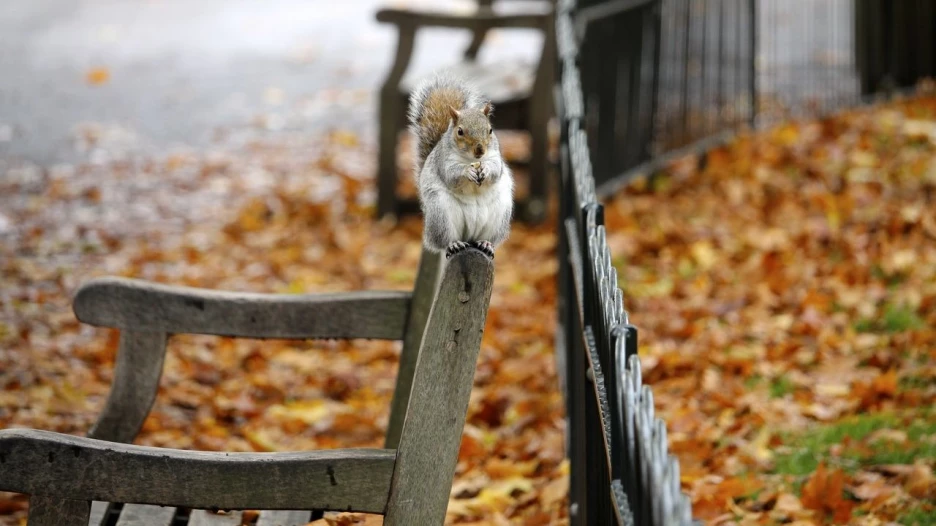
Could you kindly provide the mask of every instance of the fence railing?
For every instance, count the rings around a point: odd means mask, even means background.
[[[610,194],[633,176],[653,172],[671,159],[693,151],[701,153],[743,129],[805,114],[823,113],[854,104],[876,90],[909,86],[936,70],[936,51],[933,47],[936,9],[928,0],[893,2],[882,0],[558,0],[556,15],[557,46],[560,76],[556,96],[560,124],[559,319],[557,358],[567,406],[568,453],[571,465],[570,513],[571,525],[653,525],[680,526],[692,524],[690,500],[681,492],[678,461],[668,452],[665,424],[655,416],[652,390],[643,384],[637,350],[638,330],[630,323],[606,239],[600,197]],[[910,58],[903,52],[915,46],[927,48]]]
[[[708,150],[741,130],[773,124],[787,119],[824,114],[856,105],[881,93],[912,87],[918,79],[936,74],[936,3],[926,0],[688,0],[611,0],[580,4],[572,24],[580,41],[582,87],[586,105],[586,125],[593,151],[603,151],[593,161],[599,196],[609,195],[633,176],[652,172],[676,157]],[[609,55],[631,61],[622,69],[656,70],[638,77],[647,84],[620,83],[622,68],[610,67]],[[655,5],[659,15],[657,28],[642,26],[636,13],[645,5]],[[652,47],[641,31],[655,31],[659,45]],[[640,54],[652,48],[653,58]]]
[[[652,391],[642,383],[637,350],[637,330],[629,321],[606,240],[602,208],[597,199],[591,152],[594,147],[608,152],[603,170],[647,158],[651,154],[645,147],[651,139],[640,131],[652,129],[656,73],[645,65],[655,63],[659,47],[658,1],[631,1],[578,9],[574,2],[559,2],[557,14],[557,42],[561,71],[558,106],[562,125],[561,152],[560,307],[561,331],[559,358],[563,365],[569,423],[568,440],[571,466],[570,511],[572,525],[635,524],[691,525],[691,504],[680,488],[679,464],[668,452],[665,423],[655,417]],[[576,23],[589,24],[583,48],[579,49]],[[587,117],[585,109],[597,107],[612,118]],[[582,77],[579,64],[596,72],[607,70],[608,74]],[[623,134],[634,146],[615,149],[615,142]],[[623,35],[613,30],[622,26],[628,29]]]

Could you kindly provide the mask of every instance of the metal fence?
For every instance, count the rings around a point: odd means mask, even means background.
[[[936,69],[932,36],[936,27],[936,7],[927,0],[716,0],[558,0],[556,15],[556,34],[560,76],[556,99],[560,123],[559,322],[557,358],[567,405],[568,452],[571,464],[570,515],[572,525],[628,524],[678,526],[692,524],[690,499],[680,491],[679,463],[668,451],[665,423],[655,417],[652,391],[642,383],[637,350],[638,330],[630,323],[606,240],[601,199],[636,175],[649,173],[675,157],[708,149],[740,130],[806,114],[815,115],[858,103],[862,97],[883,89],[910,86]],[[904,53],[915,45],[927,48],[908,58]]]
[[[558,106],[562,130],[561,145],[560,304],[561,335],[558,349],[567,401],[569,454],[572,471],[570,493],[570,513],[572,525],[635,524],[690,525],[692,504],[680,490],[679,464],[668,452],[665,423],[654,416],[653,395],[642,382],[637,350],[637,330],[629,322],[605,237],[602,210],[596,196],[591,152],[596,148],[609,153],[600,158],[611,165],[644,158],[648,153],[637,148],[616,148],[609,142],[621,134],[635,141],[646,141],[639,129],[610,127],[588,130],[588,123],[600,121],[586,117],[586,108],[600,107],[618,123],[652,121],[649,95],[656,88],[651,70],[643,67],[656,61],[659,39],[655,1],[628,2],[636,7],[614,12],[578,11],[578,21],[591,20],[599,37],[585,41],[594,53],[617,37],[618,45],[606,47],[600,56],[586,54],[579,48],[573,16],[575,2],[560,2],[557,11],[557,45],[562,76]],[[614,81],[600,77],[585,77],[579,73],[579,60],[589,67],[603,69],[599,60],[615,75]],[[612,31],[617,23],[628,28],[624,35]],[[588,94],[598,99],[587,101]]]
[[[693,152],[702,152],[744,130],[798,117],[821,115],[855,105],[880,93],[911,87],[918,79],[936,74],[936,4],[929,0],[700,0],[609,0],[602,2],[579,1],[572,23],[572,36],[579,41],[583,97],[586,106],[585,125],[593,150],[604,152],[592,158],[600,197],[612,193],[633,176],[653,171],[674,158]],[[653,10],[657,26],[650,27],[643,18]],[[647,32],[656,34],[656,46],[647,37]]]

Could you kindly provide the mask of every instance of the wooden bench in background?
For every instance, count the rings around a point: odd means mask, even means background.
[[[398,29],[398,41],[395,59],[380,92],[380,125],[378,164],[378,215],[417,213],[419,209],[416,199],[404,199],[397,195],[398,168],[397,155],[399,133],[406,129],[406,114],[410,92],[422,78],[415,76],[404,76],[412,58],[417,30],[428,27],[452,28],[472,31],[473,39],[464,52],[462,61],[443,67],[472,81],[484,95],[493,102],[495,109],[495,128],[499,130],[522,130],[530,133],[529,192],[527,198],[517,203],[517,216],[526,221],[539,221],[545,218],[548,180],[548,124],[553,114],[553,98],[555,49],[553,1],[543,0],[506,1],[478,0],[476,10],[464,12],[394,8],[382,9],[375,15],[378,21],[395,25]],[[524,29],[537,30],[543,34],[543,45],[539,62],[535,64],[516,60],[486,64],[478,60],[477,55],[488,32],[493,29]]]
[[[80,322],[121,329],[112,390],[100,417],[87,438],[31,429],[0,429],[0,490],[30,494],[29,526],[101,526],[115,522],[121,526],[167,526],[179,524],[187,514],[190,525],[241,525],[241,511],[220,515],[203,510],[262,510],[258,526],[306,525],[315,510],[355,511],[385,514],[385,525],[443,525],[493,283],[493,262],[480,252],[471,248],[446,261],[424,250],[413,293],[366,291],[334,294],[304,295],[238,293],[163,285],[123,278],[99,278],[80,287],[72,305]],[[253,453],[199,452],[131,445],[156,398],[168,337],[180,333],[207,334],[247,338],[338,339],[361,338],[403,340],[403,348],[384,449],[344,449],[303,452]]]

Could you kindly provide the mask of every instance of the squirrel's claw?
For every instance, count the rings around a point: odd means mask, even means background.
[[[446,259],[450,258],[456,254],[466,249],[471,245],[463,241],[457,241],[450,243],[446,250]]]
[[[493,259],[494,257],[494,247],[490,242],[486,241],[480,241],[472,243],[474,247],[480,250],[484,253],[490,258]]]
[[[478,164],[480,165],[475,169],[474,174],[474,179],[478,186],[482,185],[486,178],[486,174],[482,165]]]
[[[483,169],[480,165],[480,163],[477,163],[477,166],[473,165],[469,166],[466,174],[468,179],[472,182],[479,186],[481,186],[486,178]]]

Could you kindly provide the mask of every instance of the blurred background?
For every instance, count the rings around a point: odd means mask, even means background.
[[[640,524],[689,524],[690,515],[708,524],[933,524],[936,519],[936,450],[936,98],[936,4],[928,0],[669,0],[497,1],[492,13],[486,1],[6,0],[0,3],[0,428],[25,427],[85,435],[107,397],[118,344],[117,333],[77,323],[69,305],[77,286],[96,276],[115,275],[225,290],[291,293],[412,288],[419,260],[422,219],[415,212],[402,110],[413,79],[476,54],[484,68],[466,70],[496,98],[495,127],[518,178],[518,219],[497,257],[497,274],[446,523],[480,526],[611,523],[632,511]],[[285,451],[381,445],[399,354],[396,343],[252,341],[180,336],[170,341],[159,396],[136,444],[203,450]],[[27,502],[22,495],[0,494],[0,524],[23,525]],[[412,11],[429,11],[437,26],[422,28],[410,44]],[[638,415],[655,430],[624,444]],[[618,354],[622,323],[628,336],[626,365]],[[499,21],[485,34],[472,18]],[[328,517],[329,526],[353,521]]]
[[[149,0],[131,3],[103,0],[3,2],[0,14],[0,157],[46,164],[89,158],[100,161],[123,155],[182,147],[194,148],[217,144],[229,133],[316,132],[343,128],[372,136],[376,124],[375,94],[392,63],[396,46],[396,28],[376,22],[375,15],[379,7],[420,6],[415,2],[382,3],[376,0],[352,0],[341,2],[277,0],[261,3],[244,0]],[[465,32],[433,28],[421,31],[409,71],[416,75],[457,59],[472,36]],[[491,35],[481,52],[482,59],[494,61],[511,57],[538,58],[541,35],[526,31],[501,31]],[[472,2],[440,1],[433,6],[445,10],[473,9]]]

